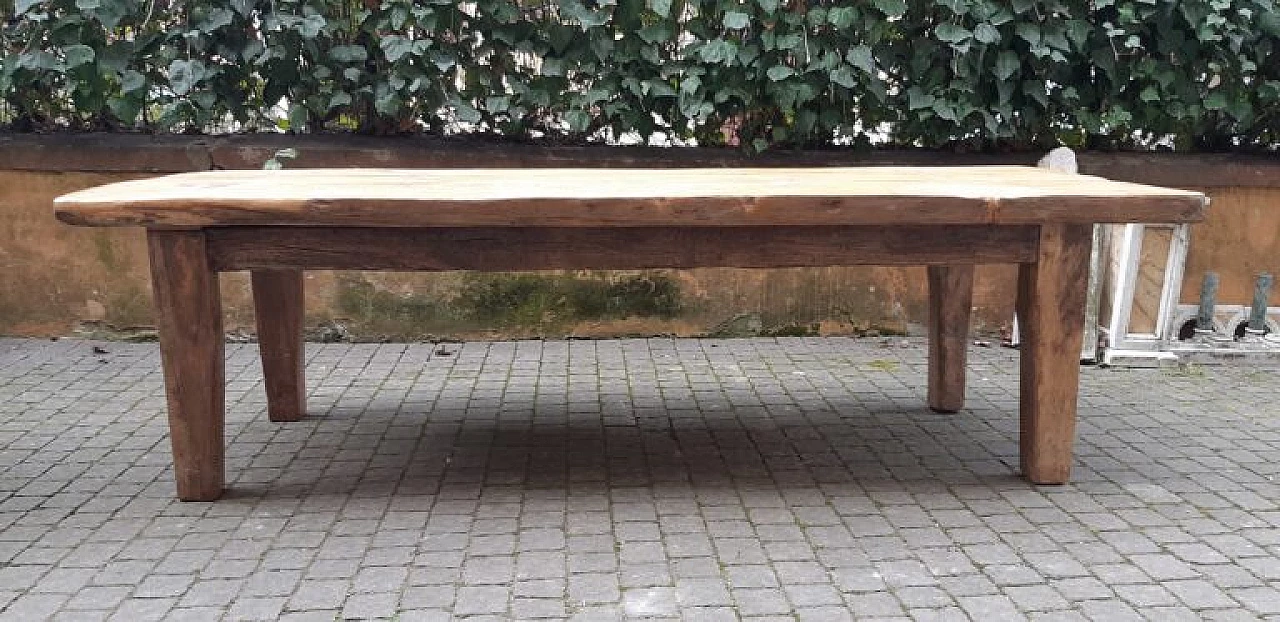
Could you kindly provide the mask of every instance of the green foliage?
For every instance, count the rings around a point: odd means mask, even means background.
[[[1085,148],[1141,148],[1161,144],[1184,150],[1273,149],[1280,143],[1280,10],[1273,0],[869,0],[475,0],[254,0],[163,2],[152,0],[0,0],[0,123],[21,132],[54,129],[192,132],[270,130],[309,132],[342,130],[370,134],[481,132],[523,139],[608,140],[627,136],[747,147],[891,144],[972,149],[1039,149],[1063,143]]]

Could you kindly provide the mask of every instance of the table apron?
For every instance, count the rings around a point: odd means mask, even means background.
[[[624,269],[722,267],[759,268],[858,265],[940,265],[1036,262],[1039,242],[1038,225],[926,225],[860,226],[536,227],[466,227],[432,228],[269,226],[212,227],[204,229],[211,268],[220,271],[275,268],[438,271],[464,270],[489,271],[578,269]]]

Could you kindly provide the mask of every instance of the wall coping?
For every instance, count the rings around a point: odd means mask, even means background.
[[[304,135],[267,134],[215,136],[96,134],[0,134],[0,170],[62,172],[135,173],[171,173],[203,170],[258,168],[279,149],[294,147],[300,156],[285,165],[291,167],[509,168],[566,167],[602,168],[647,167],[818,166],[1034,164],[1040,154],[961,154],[919,150],[896,150],[857,152],[852,150],[776,151],[752,157],[730,149],[546,145],[490,141],[473,138],[447,139],[428,137],[371,137],[348,135]],[[1086,152],[1077,155],[1081,172],[1126,181],[1165,186],[1196,188],[1227,187],[1280,187],[1280,156],[1223,154],[1118,153]]]

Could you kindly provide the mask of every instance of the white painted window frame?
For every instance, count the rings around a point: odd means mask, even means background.
[[[1169,351],[1171,341],[1176,341],[1178,326],[1176,321],[1188,247],[1190,226],[1186,224],[1169,225],[1155,224],[1126,224],[1109,227],[1106,235],[1118,236],[1118,254],[1120,259],[1118,272],[1111,275],[1111,291],[1102,293],[1112,301],[1110,317],[1101,318],[1099,329],[1103,337],[1104,350],[1101,362],[1108,365],[1142,366],[1177,360],[1177,356]],[[1144,237],[1148,228],[1165,228],[1173,230],[1166,259],[1161,292],[1154,332],[1130,332],[1130,323]]]

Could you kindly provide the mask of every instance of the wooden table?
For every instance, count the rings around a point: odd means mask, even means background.
[[[947,168],[706,169],[302,170],[201,172],[119,183],[73,193],[56,199],[57,218],[77,226],[146,226],[167,395],[178,495],[183,500],[217,500],[224,488],[224,360],[218,272],[250,270],[271,421],[294,421],[305,415],[303,364],[303,269],[417,270],[517,270],[864,265],[928,265],[929,337],[928,406],[944,413],[961,409],[964,401],[964,372],[974,264],[1019,263],[1018,305],[1022,334],[1020,373],[1020,451],[1023,476],[1034,483],[1059,484],[1069,479],[1076,414],[1078,361],[1093,223],[1178,223],[1202,220],[1207,204],[1205,195],[1022,167]]]

